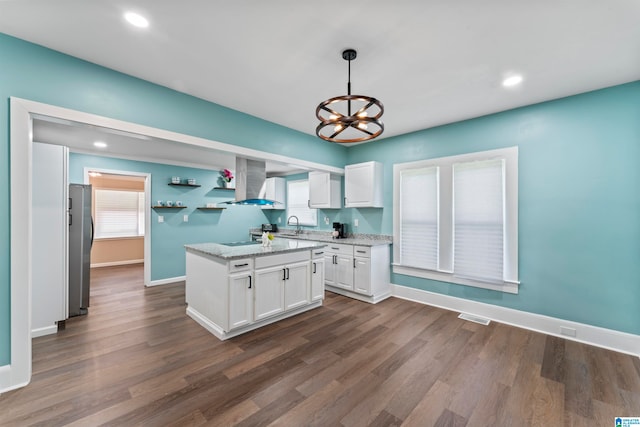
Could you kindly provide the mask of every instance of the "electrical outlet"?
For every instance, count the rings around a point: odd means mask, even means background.
[[[278,221],[276,222],[281,223],[281,217],[278,217]]]
[[[359,221],[358,219],[354,219],[354,226],[357,227],[359,226]]]
[[[328,216],[327,218],[325,215],[324,220],[325,224],[328,225],[329,225],[330,221]]]
[[[183,217],[183,221],[186,222],[188,222],[189,218],[188,215],[185,214]]]
[[[158,217],[158,223],[163,223],[164,221],[164,217],[160,215]]]

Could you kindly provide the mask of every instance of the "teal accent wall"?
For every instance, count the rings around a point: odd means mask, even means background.
[[[401,285],[640,335],[640,167],[640,81],[601,90],[356,146],[348,151],[348,164],[376,160],[385,164],[384,209],[353,209],[353,216],[373,232],[392,234],[392,198],[393,164],[424,159],[513,146],[519,146],[519,268],[521,284],[519,295],[514,295],[394,274],[391,282]]]
[[[262,209],[256,206],[237,206],[229,205],[224,211],[197,210],[208,203],[217,203],[233,200],[235,195],[233,191],[215,189],[218,185],[219,171],[183,167],[71,153],[69,163],[69,178],[71,183],[83,183],[84,167],[132,172],[147,173],[151,175],[151,199],[146,202],[154,206],[158,200],[175,202],[180,201],[187,207],[183,209],[151,209],[151,223],[146,226],[151,238],[151,280],[161,280],[185,275],[185,244],[212,242],[218,243],[249,240],[249,228],[258,227],[268,219]],[[179,176],[183,179],[194,178],[201,187],[177,187],[168,185],[172,176]],[[164,223],[157,222],[160,215],[164,217]],[[188,222],[183,221],[184,215],[188,215]]]
[[[204,138],[343,168],[346,154],[345,148],[287,128],[163,87],[0,33],[0,100],[0,162],[0,179],[5,183],[9,183],[9,98],[13,96]],[[10,262],[9,184],[0,186],[0,366],[10,363]],[[155,271],[160,276],[169,272]]]

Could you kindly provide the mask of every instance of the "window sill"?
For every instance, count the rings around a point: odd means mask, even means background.
[[[469,286],[497,291],[514,294],[518,294],[519,283],[511,282],[491,283],[472,279],[457,277],[450,273],[439,272],[412,267],[404,266],[396,264],[392,264],[393,270],[394,273],[433,280],[450,283]]]

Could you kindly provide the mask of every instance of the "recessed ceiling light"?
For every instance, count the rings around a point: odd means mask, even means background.
[[[511,75],[503,80],[502,85],[505,87],[511,87],[519,85],[523,80],[523,79],[522,75]]]
[[[137,27],[142,28],[147,28],[149,25],[149,21],[144,17],[136,13],[131,12],[127,12],[124,16],[127,21],[131,24]]]
[[[104,142],[100,141],[95,141],[93,145],[98,148],[106,148],[107,146],[108,145]]]

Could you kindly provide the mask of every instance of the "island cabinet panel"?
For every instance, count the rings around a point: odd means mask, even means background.
[[[310,294],[311,301],[324,300],[325,266],[324,268],[326,254],[324,250],[314,250],[312,253],[312,259],[310,275],[311,275],[311,296]]]
[[[286,274],[286,270],[282,265],[255,270],[255,304],[254,308],[255,312],[254,320],[261,320],[284,312],[284,279]]]
[[[227,275],[228,267],[227,262],[218,259],[212,256],[202,255],[198,255],[187,252],[186,259],[187,287],[185,287],[185,298],[188,305],[202,315],[223,328],[228,330],[227,302],[229,298],[229,284]]]
[[[229,275],[229,308],[228,331],[233,329],[245,326],[253,322],[253,279],[250,271]]]
[[[286,266],[286,279],[284,283],[285,287],[284,296],[285,294],[285,309],[288,310],[303,306],[309,303],[310,299],[309,262],[307,261],[297,263]]]

